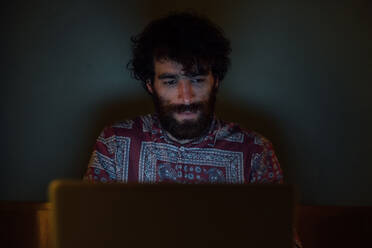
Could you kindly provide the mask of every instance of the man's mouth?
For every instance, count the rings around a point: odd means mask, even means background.
[[[197,118],[199,114],[199,111],[180,111],[182,112],[177,112],[175,113],[175,117],[178,121],[189,120],[193,120]]]

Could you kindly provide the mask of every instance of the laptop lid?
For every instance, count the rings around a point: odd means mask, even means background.
[[[293,241],[292,235],[294,208],[293,188],[288,185],[223,185],[219,184],[211,185],[149,184],[101,184],[78,181],[68,181],[60,180],[51,182],[49,192],[53,210],[52,212],[53,230],[56,247],[61,248],[105,247],[109,248],[124,247],[160,247],[164,248],[185,247],[203,248],[208,247],[260,247],[264,248],[281,247],[292,247]]]

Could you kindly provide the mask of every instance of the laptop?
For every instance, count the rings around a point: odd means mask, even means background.
[[[119,247],[130,248],[160,247],[167,248],[246,247],[264,248],[283,247],[293,247],[294,195],[293,187],[288,185],[258,185],[204,184],[192,185],[170,184],[124,184],[120,183],[104,184],[76,181],[56,180],[49,185],[49,195],[52,206],[52,223],[55,248],[115,248]]]

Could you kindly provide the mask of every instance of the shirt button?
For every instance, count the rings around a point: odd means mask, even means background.
[[[185,151],[185,148],[181,146],[180,149],[180,151],[183,151],[181,152]]]

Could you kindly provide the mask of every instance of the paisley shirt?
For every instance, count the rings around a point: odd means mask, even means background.
[[[99,136],[95,145],[84,179],[96,182],[128,182],[151,183],[164,182],[187,183],[281,183],[283,178],[281,169],[271,144],[268,140],[255,132],[242,130],[239,126],[233,123],[227,123],[214,118],[208,133],[203,137],[185,144],[181,144],[171,140],[163,130],[156,114],[151,114],[134,119],[116,123],[105,128]]]

